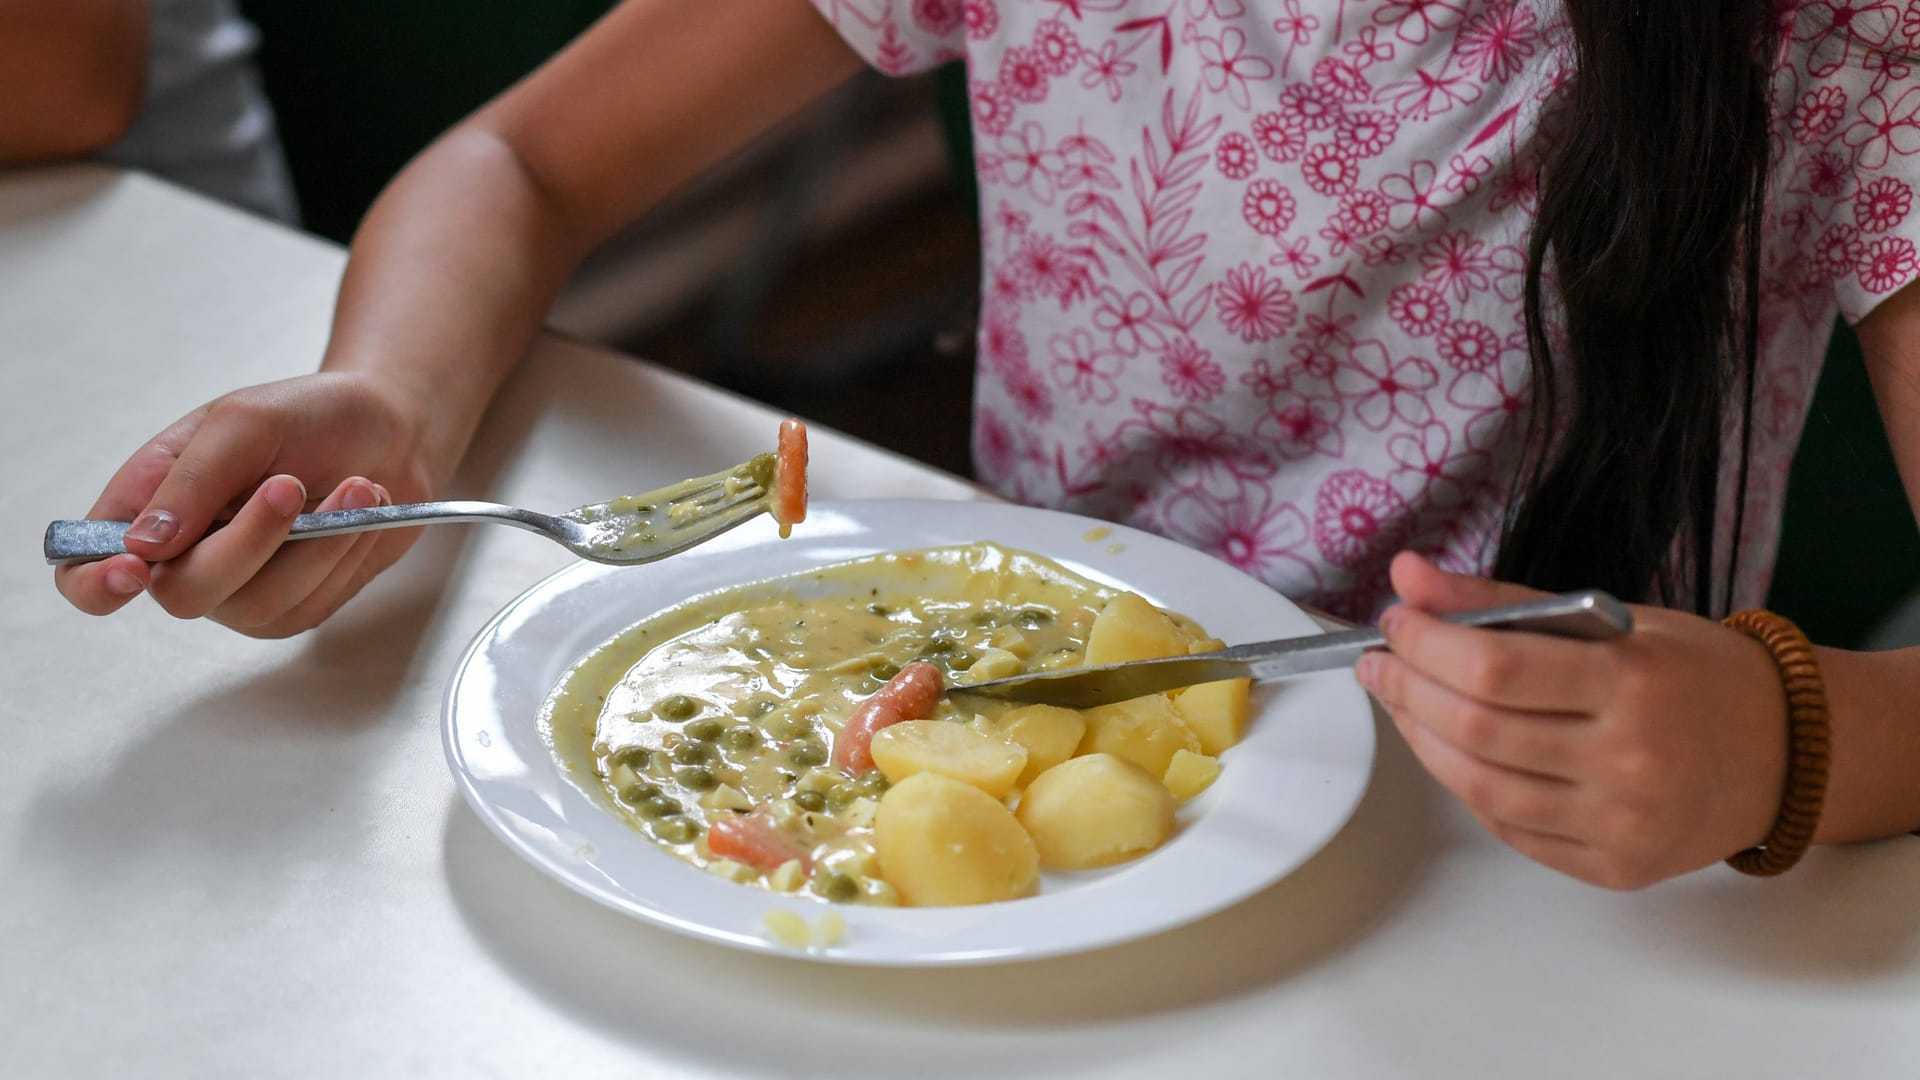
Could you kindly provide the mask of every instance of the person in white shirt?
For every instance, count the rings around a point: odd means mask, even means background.
[[[230,0],[0,0],[0,166],[88,156],[145,171],[257,214],[290,224],[298,222],[297,203],[271,111],[252,61],[259,37]]]

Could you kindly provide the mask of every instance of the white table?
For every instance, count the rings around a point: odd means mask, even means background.
[[[439,696],[459,650],[497,608],[568,558],[560,549],[513,530],[439,529],[318,633],[258,643],[213,625],[176,623],[148,602],[96,621],[63,605],[37,552],[45,521],[82,512],[123,456],[174,417],[222,390],[311,369],[321,349],[343,253],[136,177],[76,168],[0,177],[0,452],[7,467],[0,623],[0,1077],[692,1076],[1909,1077],[1920,1075],[1920,840],[1817,852],[1785,879],[1760,883],[1717,868],[1632,895],[1602,893],[1534,866],[1491,840],[1423,774],[1385,726],[1373,784],[1349,827],[1307,866],[1264,894],[1203,922],[1134,944],[1056,961],[948,972],[861,971],[739,954],[632,922],[554,885],[495,841],[455,794],[438,742]],[[543,339],[488,419],[460,486],[466,495],[561,508],[742,457],[768,439],[773,413],[597,348]],[[817,494],[972,496],[966,484],[841,437],[815,433]]]

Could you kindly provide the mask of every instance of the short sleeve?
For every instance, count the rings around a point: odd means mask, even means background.
[[[813,4],[867,63],[884,73],[897,76],[925,72],[964,55],[968,29],[981,21],[981,11],[992,9],[992,0],[812,0]]]
[[[1920,0],[1801,0],[1787,29],[1778,88],[1787,99],[1776,104],[1786,111],[1783,135],[1787,143],[1785,197],[1812,224],[1813,268],[1829,282],[1843,317],[1854,324],[1902,287],[1920,279],[1920,214],[1914,205],[1920,189],[1920,21]]]

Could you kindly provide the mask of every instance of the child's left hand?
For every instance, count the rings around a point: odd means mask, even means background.
[[[1385,706],[1416,756],[1495,835],[1529,857],[1587,882],[1610,888],[1637,888],[1714,863],[1763,839],[1775,818],[1787,764],[1786,709],[1778,673],[1764,645],[1706,619],[1666,609],[1634,606],[1634,632],[1608,643],[1459,627],[1433,616],[1541,596],[1536,590],[1442,571],[1417,555],[1402,553],[1391,566],[1392,583],[1403,603],[1387,610],[1380,623],[1393,651],[1368,654],[1356,670],[1361,681]]]

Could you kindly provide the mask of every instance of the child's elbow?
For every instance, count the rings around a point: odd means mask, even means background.
[[[134,64],[111,70],[97,70],[75,85],[69,99],[71,111],[64,124],[69,144],[62,149],[65,155],[80,156],[102,150],[119,140],[129,129],[140,109],[144,94],[144,64]]]

